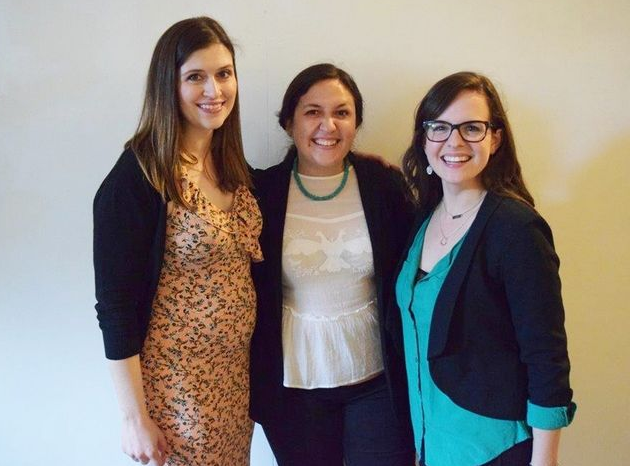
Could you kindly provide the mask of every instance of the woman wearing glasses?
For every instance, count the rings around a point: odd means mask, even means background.
[[[569,365],[557,260],[550,228],[534,208],[534,202],[523,181],[510,126],[496,90],[487,77],[463,71],[442,79],[431,88],[417,110],[413,140],[403,159],[403,171],[420,204],[420,213],[397,280],[396,293],[401,312],[413,430],[421,465],[442,466],[509,465],[557,466],[560,429],[571,422],[575,408],[569,383]]]

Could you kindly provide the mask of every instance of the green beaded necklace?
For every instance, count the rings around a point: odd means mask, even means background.
[[[324,201],[329,200],[335,197],[342,191],[346,184],[349,174],[349,162],[346,160],[344,160],[344,167],[343,176],[340,184],[334,191],[329,194],[321,196],[315,195],[309,192],[304,186],[298,173],[297,166],[297,162],[298,160],[296,156],[293,163],[293,167],[292,171],[294,179],[300,191],[308,198],[315,201]]]

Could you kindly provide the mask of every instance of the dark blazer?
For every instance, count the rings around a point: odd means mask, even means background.
[[[282,402],[286,390],[283,386],[282,316],[282,245],[289,184],[293,159],[287,159],[280,164],[255,174],[254,181],[256,194],[263,217],[263,228],[260,241],[265,259],[262,263],[252,265],[252,271],[258,299],[257,321],[251,344],[251,389],[250,414],[253,419],[259,422],[274,418]],[[404,246],[412,219],[411,205],[405,200],[405,188],[402,175],[395,170],[386,168],[378,162],[349,154],[348,158],[356,171],[361,199],[372,244],[381,341],[386,376],[396,413],[403,422],[408,423],[408,405],[403,356],[393,348],[391,332],[400,333],[402,329],[394,323],[388,324],[390,332],[385,331],[385,324],[392,309],[388,307],[394,302],[393,286],[395,278],[395,268]]]
[[[551,230],[543,218],[525,204],[515,200],[488,193],[466,237],[437,298],[430,330],[428,356],[430,372],[437,386],[457,404],[470,411],[495,418],[517,420],[526,418],[527,401],[543,407],[571,406],[572,391],[569,387],[569,364],[560,281],[558,273],[559,260],[554,250]],[[424,211],[418,217],[407,248],[411,245],[415,233],[429,213]],[[401,302],[401,312],[409,312],[409,302]]]

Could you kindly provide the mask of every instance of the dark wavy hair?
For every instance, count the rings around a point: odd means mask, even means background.
[[[437,119],[463,91],[475,91],[485,96],[490,112],[490,123],[498,130],[502,131],[500,146],[492,156],[481,174],[481,179],[485,189],[500,195],[520,200],[533,208],[534,201],[525,184],[517,157],[513,134],[497,90],[488,78],[478,73],[464,71],[447,76],[434,84],[420,103],[416,112],[413,138],[410,146],[403,156],[402,164],[403,172],[412,192],[413,197],[422,208],[432,209],[438,204],[443,195],[440,177],[426,174],[428,160],[424,149],[426,138],[422,122]]]
[[[144,102],[139,124],[134,136],[124,146],[133,150],[145,175],[153,186],[163,197],[182,205],[187,205],[181,193],[181,163],[188,160],[183,158],[181,143],[184,120],[180,110],[179,93],[180,68],[192,53],[213,44],[222,44],[229,50],[236,71],[234,46],[225,31],[217,21],[208,17],[194,17],[177,22],[164,32],[156,44],[148,72]],[[241,184],[252,186],[243,150],[240,120],[238,92],[233,108],[221,127],[213,131],[211,151],[219,188],[225,191],[233,191]]]

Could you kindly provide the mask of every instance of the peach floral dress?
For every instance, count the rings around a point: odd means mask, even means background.
[[[249,396],[249,347],[255,321],[256,299],[250,272],[250,262],[263,260],[258,238],[262,225],[261,215],[255,200],[249,190],[243,185],[236,190],[231,211],[224,212],[211,203],[183,171],[184,198],[194,207],[192,211],[176,205],[167,217],[164,259],[148,332],[141,355],[143,381],[149,413],[165,434],[168,444],[168,466],[248,466],[253,423],[248,416]]]

